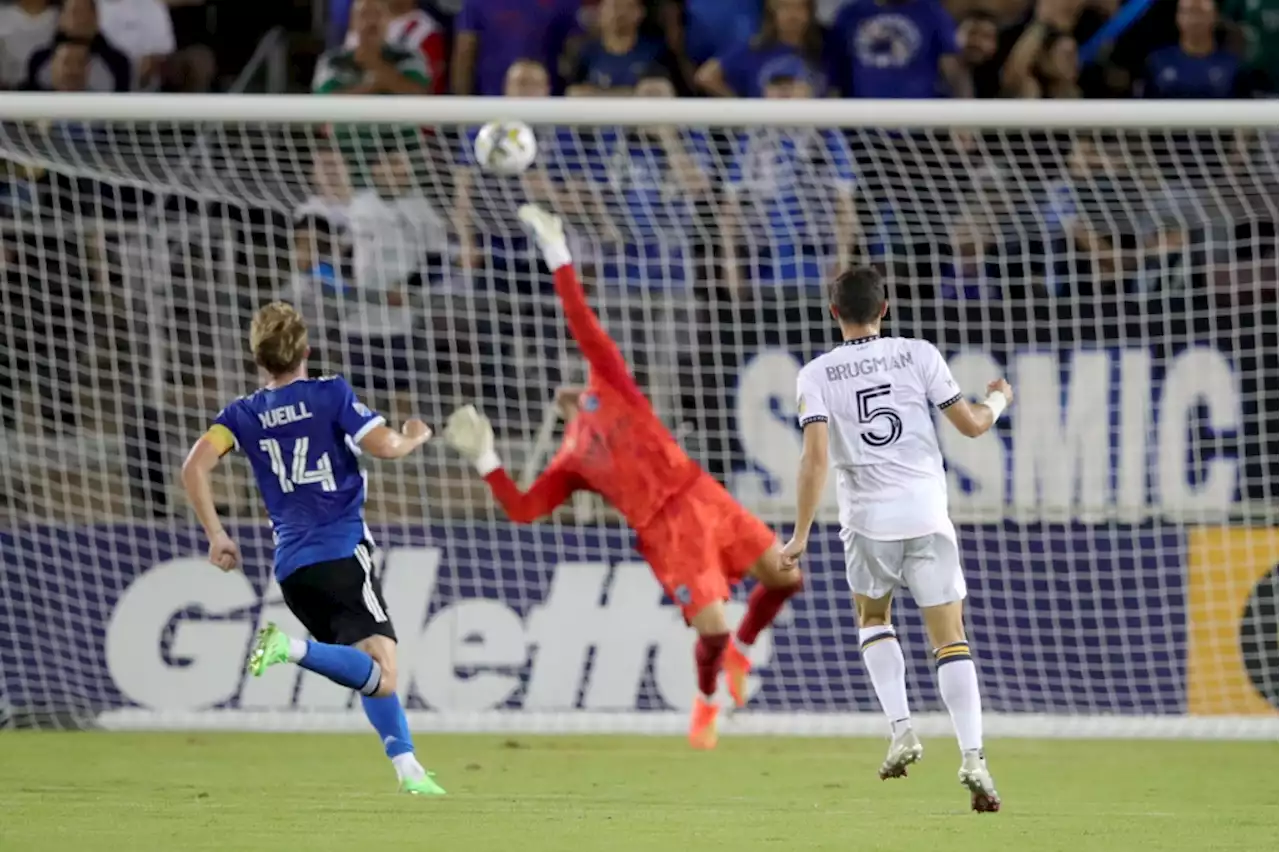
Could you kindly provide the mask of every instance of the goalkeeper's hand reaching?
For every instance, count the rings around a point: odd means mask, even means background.
[[[533,233],[547,266],[552,272],[573,262],[567,243],[562,220],[557,216],[535,205],[526,204],[519,207],[518,214],[520,219]]]
[[[486,476],[501,467],[501,462],[496,453],[494,433],[489,420],[472,405],[466,405],[454,411],[448,419],[444,433],[445,441],[465,458],[473,464],[481,476]]]

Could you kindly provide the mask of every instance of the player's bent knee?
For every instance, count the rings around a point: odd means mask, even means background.
[[[373,693],[373,697],[382,697],[395,694],[397,690],[396,643],[392,640],[383,636],[371,636],[357,643],[357,647],[369,654],[380,669],[381,675],[377,690]]]
[[[699,635],[706,636],[722,635],[729,631],[728,624],[723,605],[719,603],[713,603],[698,611],[689,622]]]
[[[802,582],[803,576],[800,568],[787,568],[784,563],[781,548],[775,543],[753,566],[749,573],[768,588],[786,588],[798,585]]]

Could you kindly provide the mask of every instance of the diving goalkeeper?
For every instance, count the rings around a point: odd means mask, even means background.
[[[745,705],[750,646],[800,587],[801,572],[784,564],[776,535],[687,456],[661,422],[630,373],[625,360],[589,306],[572,263],[561,220],[537,207],[525,204],[518,215],[533,232],[553,277],[570,332],[590,365],[587,387],[561,391],[558,400],[566,421],[563,441],[556,455],[527,492],[521,492],[501,466],[489,420],[470,405],[451,414],[444,434],[447,442],[473,463],[511,520],[527,524],[553,511],[579,489],[598,493],[623,515],[637,535],[638,549],[671,599],[679,604],[687,623],[699,633],[695,654],[698,687],[688,735],[693,748],[710,749],[716,744],[718,707],[714,700],[719,674],[723,668],[734,704]],[[724,608],[731,586],[749,575],[760,581],[750,596],[747,611],[731,641]]]

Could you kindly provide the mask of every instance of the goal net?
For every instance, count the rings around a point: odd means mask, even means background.
[[[970,597],[967,613],[992,733],[1275,737],[1277,693],[1277,137],[1273,104],[1161,105],[1115,105],[794,103],[418,100],[0,97],[3,225],[0,319],[0,724],[340,728],[363,724],[350,693],[297,668],[248,679],[242,663],[256,627],[269,619],[301,634],[271,578],[271,532],[245,462],[221,465],[216,501],[245,554],[245,572],[223,574],[203,561],[205,543],[176,481],[183,454],[225,403],[257,386],[246,343],[250,314],[272,298],[294,301],[312,323],[312,371],[340,373],[395,424],[414,414],[439,427],[453,407],[473,401],[494,420],[504,458],[529,481],[559,442],[554,390],[583,378],[549,280],[514,215],[526,198],[562,213],[593,302],[661,415],[690,453],[783,536],[792,517],[799,443],[793,385],[800,365],[837,342],[822,289],[834,270],[853,263],[882,267],[893,288],[886,332],[934,341],[969,394],[1006,375],[1018,399],[994,433],[972,441],[939,424]],[[415,728],[676,731],[694,693],[690,635],[609,510],[588,495],[532,527],[508,524],[477,477],[440,445],[402,463],[368,462],[368,516],[400,645],[403,691]],[[861,660],[830,493],[807,562],[806,588],[757,647],[751,701],[729,730],[784,733],[881,733],[882,722]],[[497,113],[536,126],[541,156],[522,178],[486,176],[470,162],[469,133]],[[918,613],[903,599],[896,611],[915,711],[941,711]]]

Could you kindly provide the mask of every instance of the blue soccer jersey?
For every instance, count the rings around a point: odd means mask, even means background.
[[[228,436],[249,459],[271,521],[275,543],[275,574],[280,581],[304,566],[352,556],[360,542],[370,537],[363,518],[366,484],[357,460],[359,441],[385,420],[358,401],[351,387],[341,376],[299,381],[274,389],[264,389],[230,403],[217,417],[209,437],[226,446]]]

